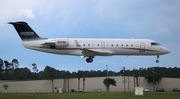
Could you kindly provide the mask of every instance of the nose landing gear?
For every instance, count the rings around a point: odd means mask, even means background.
[[[157,55],[157,58],[156,63],[159,63],[159,55]]]

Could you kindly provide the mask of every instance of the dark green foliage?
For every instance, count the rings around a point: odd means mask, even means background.
[[[76,75],[78,79],[78,91],[80,88],[80,78],[84,76],[83,75],[82,71],[78,71],[76,74]]]
[[[36,64],[34,63],[32,64],[33,68],[32,66],[33,71],[31,72],[29,68],[25,67],[23,67],[19,68],[19,63],[17,59],[14,59],[10,62],[7,61],[0,58],[0,80],[40,80],[49,79],[48,76],[48,75],[52,74],[54,75],[54,79],[61,79],[63,78],[63,74],[67,72],[67,71],[61,70],[58,70],[50,66],[45,66],[44,70],[38,71],[38,68]],[[122,75],[129,76],[135,76],[138,80],[138,76],[144,77],[147,75],[153,74],[152,73],[152,68],[154,69],[155,74],[159,74],[162,78],[163,77],[180,78],[180,68],[178,67],[171,68],[170,66],[169,68],[163,67],[152,67],[150,68],[142,68],[140,71],[139,69],[133,70],[125,70],[125,73]],[[107,76],[107,71],[105,70],[98,70],[82,71],[83,70],[76,72],[71,72],[71,73],[68,71],[70,73],[69,77],[68,75],[68,78],[79,78],[79,76],[81,76],[78,73],[84,74],[80,77],[80,78],[83,77],[83,75],[86,75],[86,77],[103,77]],[[121,72],[108,71],[108,75],[111,76],[117,76],[121,75]],[[143,67],[142,65],[141,67]],[[121,68],[120,69],[121,71]]]
[[[49,74],[48,77],[51,81],[52,83],[52,92],[54,92],[54,81],[53,83],[54,79],[54,75],[53,74]]]
[[[36,63],[34,63],[32,64],[33,68],[32,68],[36,74],[38,71]]]
[[[68,93],[69,91],[69,79],[70,75],[71,75],[69,71],[65,71],[62,75],[62,76],[64,80],[63,89],[65,93],[66,91],[66,79],[67,81]]]
[[[116,81],[112,78],[105,78],[103,82],[106,87],[106,91],[109,92],[110,90],[110,85],[116,86]]]
[[[13,59],[11,63],[10,64],[14,70],[14,68],[18,68],[19,64],[18,60],[17,59]]]
[[[156,85],[157,84],[161,82],[162,77],[158,74],[154,74],[154,77],[153,74],[148,74],[150,75],[145,76],[145,80],[146,79],[148,83],[152,83]]]
[[[138,71],[136,69],[134,72],[134,77],[136,81],[137,87],[139,87],[139,82],[138,77],[140,76]]]
[[[4,77],[3,76],[2,74],[3,74],[4,67],[4,63],[2,59],[0,57],[0,78]]]

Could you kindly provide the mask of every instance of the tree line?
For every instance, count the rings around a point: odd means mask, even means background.
[[[39,80],[50,79],[50,75],[53,75],[53,79],[63,79],[65,74],[69,73],[68,74],[68,78],[78,78],[80,73],[81,75],[81,77],[103,77],[107,76],[107,70],[94,70],[86,71],[80,70],[76,72],[71,72],[63,70],[58,70],[50,66],[45,66],[44,70],[39,71],[38,69],[38,65],[36,63],[32,63],[32,68],[30,69],[27,67],[20,67],[17,59],[12,59],[12,61],[10,62],[6,60],[2,60],[0,57],[0,80]],[[147,68],[142,68],[131,70],[124,70],[122,74],[122,70],[119,70],[119,72],[109,71],[108,72],[108,76],[119,76],[123,74],[123,75],[130,76],[137,76],[146,77],[147,75],[151,75],[154,73],[156,76],[157,74],[163,77],[180,78],[180,68],[176,67],[171,68],[170,66],[169,68],[163,67],[151,67]]]

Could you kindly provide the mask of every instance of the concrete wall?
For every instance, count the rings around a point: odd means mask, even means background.
[[[34,81],[1,81],[0,84],[0,92],[52,92],[52,85],[51,80],[36,80]],[[86,78],[85,83],[85,89],[90,92],[96,91],[96,89],[101,89],[104,91],[106,90],[105,85],[104,87],[103,80],[107,77],[97,77],[93,78]],[[174,88],[180,88],[180,79],[178,78],[162,78],[162,82],[154,87],[161,87],[165,89],[167,91],[171,91],[173,87]],[[110,90],[113,91],[124,91],[124,83],[122,83],[123,79],[123,77],[119,76],[115,76],[113,77],[109,77],[115,79],[117,83],[117,86],[110,86]],[[129,77],[129,81],[127,76],[126,78],[127,82],[125,84],[126,91],[133,91],[134,89],[134,81],[133,77]],[[78,79],[76,78],[74,78],[69,80],[69,90],[73,89],[77,90],[78,88]],[[152,84],[148,84],[144,77],[140,77],[140,86],[146,88],[147,86],[152,92],[153,88]],[[54,87],[61,88],[63,88],[63,79],[58,79],[54,80]],[[83,81],[81,77],[80,84],[80,88],[83,88]],[[8,84],[8,88],[5,90],[6,89],[2,86],[5,84]],[[67,92],[67,89],[66,90]]]

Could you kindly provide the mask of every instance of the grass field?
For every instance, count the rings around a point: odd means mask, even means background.
[[[180,93],[167,92],[159,93],[155,92],[157,93],[144,93],[144,95],[142,96],[135,96],[134,93],[125,93],[125,94],[121,92],[117,93],[119,92],[112,92],[108,93],[60,93],[62,94],[54,93],[0,93],[0,99],[180,99]]]

